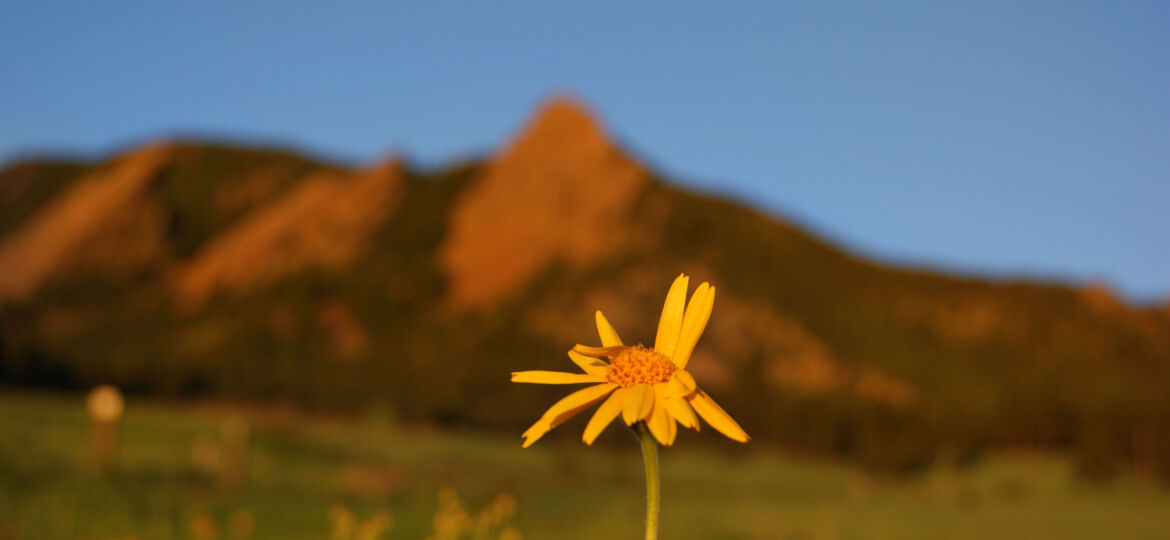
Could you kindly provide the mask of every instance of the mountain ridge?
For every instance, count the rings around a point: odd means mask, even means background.
[[[549,391],[508,386],[505,374],[518,369],[566,369],[564,350],[574,343],[594,343],[593,310],[602,309],[630,343],[650,339],[665,285],[681,270],[721,288],[714,315],[692,362],[695,374],[756,438],[859,460],[878,468],[913,469],[943,451],[967,455],[988,444],[1036,444],[1075,449],[1088,465],[1124,461],[1163,475],[1170,470],[1170,437],[1157,429],[1170,417],[1170,400],[1161,391],[1170,378],[1170,310],[1128,305],[1103,289],[1021,281],[997,281],[891,266],[850,252],[766,211],[679,188],[614,145],[585,107],[563,99],[552,100],[495,157],[442,170],[420,171],[399,160],[352,169],[279,151],[174,143],[157,146],[161,161],[141,177],[113,229],[76,226],[76,238],[106,238],[87,249],[65,249],[88,243],[73,239],[45,255],[36,253],[39,223],[76,220],[57,208],[92,210],[94,204],[64,204],[90,174],[108,174],[135,152],[82,168],[25,162],[0,172],[5,212],[25,217],[0,230],[1,261],[13,268],[47,256],[32,280],[0,274],[6,299],[0,305],[0,383],[76,387],[107,381],[137,392],[301,401],[331,407],[391,406],[405,418],[514,428],[530,421],[531,399],[554,399]]]

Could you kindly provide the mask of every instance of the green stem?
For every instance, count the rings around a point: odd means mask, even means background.
[[[637,427],[637,433],[640,443],[646,469],[647,495],[647,511],[645,540],[657,540],[658,532],[660,502],[659,491],[659,473],[657,449],[657,443],[644,422],[638,422]]]

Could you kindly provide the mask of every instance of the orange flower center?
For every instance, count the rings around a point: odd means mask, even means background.
[[[606,377],[608,381],[627,387],[643,383],[650,384],[668,382],[676,367],[667,357],[654,350],[639,345],[634,347],[628,347],[613,358],[607,370]]]

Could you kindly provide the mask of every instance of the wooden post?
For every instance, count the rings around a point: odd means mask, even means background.
[[[113,386],[104,385],[94,388],[89,394],[87,400],[87,410],[92,420],[91,447],[91,455],[93,470],[100,476],[105,476],[113,472],[117,465],[118,443],[118,423],[124,411],[124,400],[120,391]]]

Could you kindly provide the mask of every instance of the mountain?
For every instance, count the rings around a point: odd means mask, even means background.
[[[511,385],[507,374],[520,369],[569,369],[565,351],[575,343],[596,343],[592,312],[601,308],[629,342],[650,341],[666,287],[680,271],[720,288],[715,312],[689,368],[758,441],[776,441],[793,450],[838,455],[878,469],[914,469],[940,460],[965,461],[990,444],[1070,448],[1090,474],[1124,463],[1170,478],[1170,309],[1127,305],[1103,287],[978,279],[885,265],[849,253],[784,220],[731,201],[679,189],[612,142],[590,112],[569,99],[552,100],[495,156],[438,170],[420,170],[395,157],[359,170],[317,161],[290,152],[191,142],[159,143],[123,153],[100,163],[33,160],[10,164],[0,174],[0,382],[8,385],[80,388],[107,381],[134,393],[298,401],[308,406],[389,409],[401,418],[516,429],[527,426],[560,391]],[[549,436],[576,438],[572,425]]]

